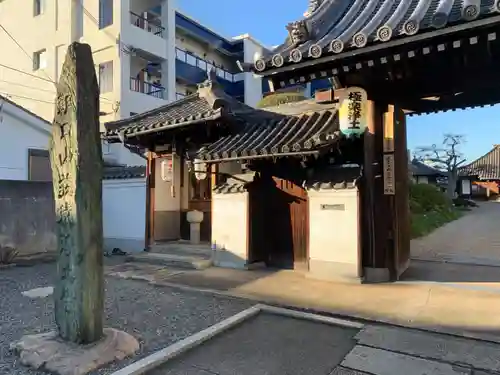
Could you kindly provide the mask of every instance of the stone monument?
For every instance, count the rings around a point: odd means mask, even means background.
[[[10,347],[19,353],[23,364],[61,374],[84,374],[107,363],[134,353],[138,348],[138,343],[132,336],[116,330],[103,328],[104,290],[103,261],[102,178],[103,166],[99,125],[99,92],[90,45],[75,43],[69,46],[58,85],[50,150],[55,204],[58,250],[57,279],[54,292],[55,304],[55,315],[58,331],[39,335],[26,336]]]

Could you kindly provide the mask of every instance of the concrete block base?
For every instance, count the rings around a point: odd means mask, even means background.
[[[364,270],[364,275],[363,282],[366,283],[383,283],[390,282],[391,280],[390,272],[388,268],[373,268],[365,267]]]
[[[307,278],[322,280],[326,281],[348,283],[361,284],[362,280],[359,274],[360,273],[357,265],[353,264],[336,262],[332,262],[309,259],[309,271],[306,275]]]
[[[84,375],[114,361],[123,359],[134,354],[139,348],[139,343],[135,338],[125,332],[108,328],[104,330],[104,337],[99,342],[92,344],[83,346],[61,340],[56,332],[52,332],[34,335],[23,336],[19,341],[11,344],[11,349],[19,355],[21,364],[37,370],[43,370],[54,374],[65,375]]]

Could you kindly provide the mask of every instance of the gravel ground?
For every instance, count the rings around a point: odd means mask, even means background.
[[[121,329],[131,334],[138,339],[141,345],[140,352],[134,357],[93,373],[93,375],[109,374],[126,365],[214,324],[251,306],[250,302],[187,292],[180,292],[164,287],[155,287],[143,282],[130,280],[106,278],[106,306],[105,310],[106,326]],[[32,334],[55,329],[52,298],[32,299],[22,296],[21,292],[35,288],[53,285],[52,281],[55,273],[55,265],[46,264],[32,267],[4,269],[0,271],[0,374],[19,375],[32,375],[41,373],[21,366],[14,355],[9,350],[9,344],[25,334]]]

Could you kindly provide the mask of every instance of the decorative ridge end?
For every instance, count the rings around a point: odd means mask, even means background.
[[[471,21],[476,19],[479,16],[480,10],[478,6],[474,4],[470,4],[464,8],[462,14],[462,18],[467,21]],[[498,12],[498,10],[500,3],[500,2],[497,2],[496,7]]]
[[[358,33],[354,35],[352,41],[353,45],[359,48],[365,47],[368,41],[368,38],[366,34],[362,32],[358,32]]]
[[[420,26],[417,20],[413,19],[410,19],[404,23],[403,28],[403,32],[408,35],[414,35],[418,33]]]
[[[393,31],[391,27],[387,25],[384,25],[377,30],[377,39],[383,42],[389,41],[392,37]]]

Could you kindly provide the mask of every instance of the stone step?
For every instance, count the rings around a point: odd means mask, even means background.
[[[195,269],[200,270],[208,268],[212,266],[212,259],[198,256],[156,253],[150,252],[131,254],[127,256],[127,261],[132,262],[140,262],[155,265],[160,265],[174,268]]]
[[[210,259],[212,256],[212,251],[209,244],[203,244],[195,245],[187,243],[175,242],[176,243],[156,244],[150,246],[150,253],[170,254],[173,255],[183,256],[200,257],[204,259]]]

